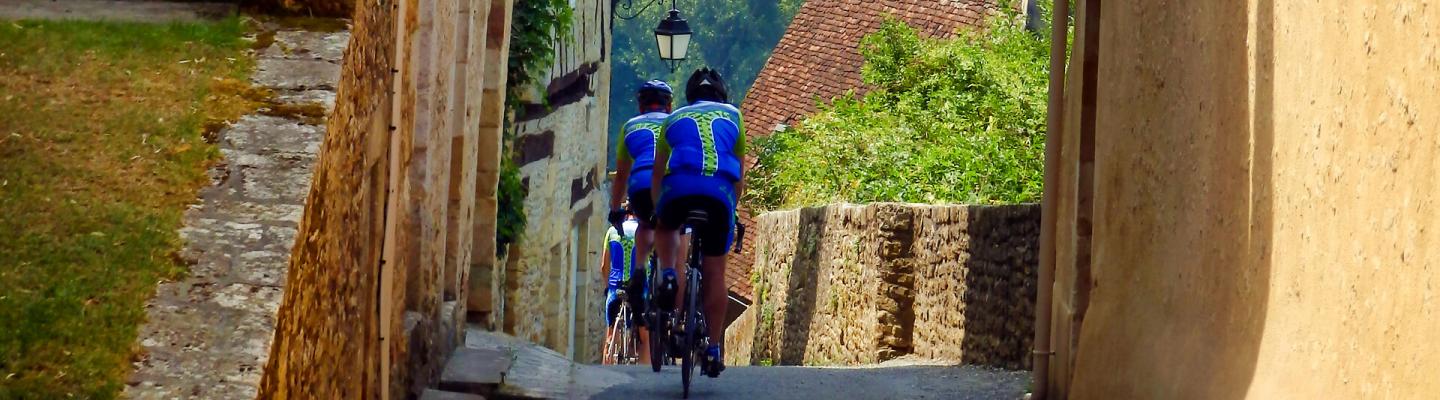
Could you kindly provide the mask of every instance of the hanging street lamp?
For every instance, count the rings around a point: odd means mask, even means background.
[[[681,62],[686,59],[689,42],[693,33],[690,29],[686,20],[680,17],[680,12],[675,6],[674,0],[672,0],[672,7],[667,18],[661,21],[654,31],[660,58],[670,66],[671,72],[675,71]]]

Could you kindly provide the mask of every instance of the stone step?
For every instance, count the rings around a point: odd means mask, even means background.
[[[562,355],[547,348],[536,346],[522,346],[516,349],[514,361],[506,375],[498,393],[508,396],[530,398],[559,398],[566,397],[574,364]]]
[[[614,371],[575,363],[556,351],[506,335],[483,331],[473,328],[466,331],[466,343],[452,354],[443,372],[439,386],[440,390],[481,395],[491,398],[510,399],[546,399],[583,397],[600,392],[607,387],[630,380],[628,376]]]
[[[426,389],[420,397],[420,400],[485,400],[484,396],[474,394],[453,392],[431,389]]]
[[[448,391],[488,395],[496,392],[503,380],[505,373],[511,368],[513,355],[509,351],[500,349],[475,349],[462,347],[456,350],[443,370],[439,385],[439,389]]]

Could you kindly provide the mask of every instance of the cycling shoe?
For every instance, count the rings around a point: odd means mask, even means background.
[[[717,378],[725,369],[725,367],[722,356],[720,346],[716,345],[710,345],[705,352],[705,361],[703,371],[705,375],[711,378]]]
[[[670,310],[674,310],[674,302],[678,288],[678,281],[677,274],[674,268],[665,268],[662,272],[662,278],[660,296],[657,302],[663,309]]]

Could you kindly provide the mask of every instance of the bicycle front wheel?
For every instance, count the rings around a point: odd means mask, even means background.
[[[682,383],[684,387],[684,398],[688,398],[690,388],[695,367],[701,359],[702,348],[699,342],[703,334],[701,330],[700,298],[699,287],[700,274],[692,269],[687,275],[687,290],[685,295],[684,324],[684,337],[682,353]]]
[[[699,360],[695,351],[697,336],[697,331],[695,321],[695,314],[687,310],[685,315],[683,348],[681,356],[682,360],[681,365],[682,371],[683,398],[688,398],[694,370],[696,364]],[[686,295],[687,299],[693,297]]]

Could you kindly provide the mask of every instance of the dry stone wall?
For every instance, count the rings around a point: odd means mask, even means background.
[[[182,280],[160,283],[155,297],[147,305],[147,323],[139,330],[139,345],[144,351],[136,361],[123,397],[135,399],[163,399],[185,397],[216,399],[255,399],[267,358],[287,273],[287,265],[325,127],[295,116],[282,117],[251,114],[218,132],[218,146],[225,159],[211,170],[212,186],[200,190],[200,202],[187,211],[180,235],[186,242],[180,256],[190,263],[190,274]],[[287,106],[331,107],[335,96],[334,87],[340,76],[338,64],[350,33],[283,31],[274,32],[274,43],[259,52],[254,84],[275,92],[273,101]]]
[[[476,211],[476,203],[493,204],[494,169],[481,169],[480,164],[495,165],[498,158],[480,153],[480,147],[498,148],[500,113],[480,115],[486,103],[498,110],[505,100],[500,90],[483,90],[486,69],[501,62],[486,62],[487,56],[507,46],[509,1],[469,0],[408,0],[390,3],[362,2],[355,14],[352,39],[345,49],[334,103],[297,233],[269,357],[262,377],[259,398],[313,398],[334,399],[414,398],[435,381],[449,354],[462,340],[468,267],[474,242],[493,242],[492,230],[473,231],[477,220],[494,219]],[[499,20],[497,29],[488,29],[491,20]]]
[[[726,342],[728,357],[738,363],[790,365],[852,365],[876,363],[911,354],[924,358],[1017,369],[1027,368],[1032,330],[1039,209],[1036,205],[993,206],[885,204],[835,205],[763,214],[751,230],[756,240],[756,262],[752,277],[756,297],[753,305],[728,328]]]

